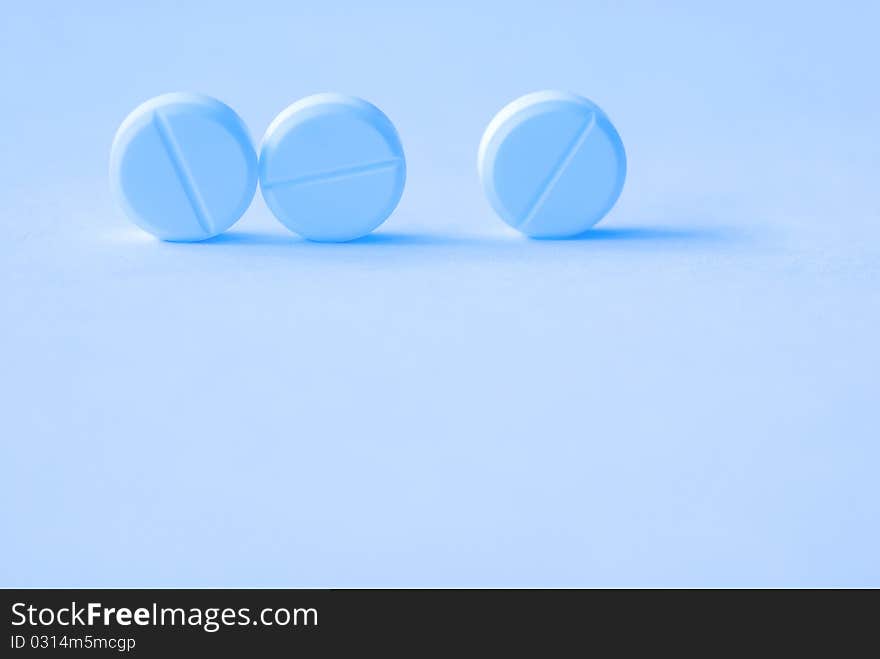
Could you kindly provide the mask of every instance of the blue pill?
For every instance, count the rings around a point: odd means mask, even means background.
[[[406,170],[403,149],[395,127],[379,109],[363,100],[338,94],[320,94],[305,98],[288,107],[271,123],[264,137],[260,151],[259,172],[262,195],[275,216],[289,229],[308,239],[318,241],[348,241],[364,236],[382,224],[398,204],[405,184]]]
[[[226,230],[242,216],[252,201],[257,184],[257,160],[254,148],[244,123],[232,109],[213,98],[189,93],[172,93],[153,98],[136,108],[123,122],[117,132],[111,149],[110,168],[111,187],[117,200],[131,220],[141,228],[163,240],[176,241],[197,241],[213,237]]]
[[[626,173],[626,157],[622,142],[616,130],[602,110],[589,100],[572,94],[556,91],[544,91],[523,96],[503,108],[489,124],[479,147],[478,171],[486,196],[494,209],[506,223],[529,236],[537,238],[561,238],[581,234],[599,221],[611,210],[622,190]]]

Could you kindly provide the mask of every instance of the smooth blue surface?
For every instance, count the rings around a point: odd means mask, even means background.
[[[110,158],[110,185],[119,207],[141,228],[159,238],[172,241],[198,241],[216,236],[232,226],[248,208],[254,196],[257,178],[256,156],[246,126],[231,108],[213,98],[191,93],[169,93],[151,99],[136,107],[121,124],[113,141]]]
[[[589,100],[570,93],[550,90],[525,95],[505,106],[491,121],[481,141],[478,157],[478,171],[487,198],[503,220],[526,235],[537,238],[562,238],[578,235],[593,226],[609,212],[620,195],[626,177],[626,159],[623,144],[616,130],[602,110]]]
[[[390,120],[377,108],[364,100],[336,93],[325,93],[310,96],[291,105],[269,125],[260,147],[260,184],[263,197],[277,218],[291,230],[310,240],[335,242],[352,240],[368,234],[384,222],[400,201],[406,178],[405,158],[398,134]]]
[[[742,2],[449,2],[431,8],[404,2],[181,2],[125,3],[12,2],[0,21],[0,199],[0,585],[880,585],[880,415],[878,329],[880,322],[880,91],[875,83],[880,9],[876,3]],[[290,101],[330,88],[368,98],[393,118],[407,151],[408,188],[393,216],[370,237],[344,244],[311,244],[286,231],[259,200],[228,233],[197,244],[162,243],[129,224],[108,195],[106,158],[116,127],[137,103],[170,89],[197,90],[225,100],[258,136]],[[500,222],[483,195],[473,164],[482,133],[500,106],[533,89],[574,89],[600,102],[627,142],[627,189],[605,221],[576,241],[530,241]]]

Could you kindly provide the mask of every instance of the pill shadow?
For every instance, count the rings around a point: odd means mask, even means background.
[[[707,243],[722,242],[734,239],[738,236],[738,232],[728,227],[701,227],[691,228],[652,226],[631,226],[629,227],[596,227],[576,236],[553,240],[563,242],[588,241],[620,241],[655,242]],[[546,239],[538,239],[537,242],[546,242]]]
[[[335,249],[355,248],[360,246],[421,247],[522,247],[559,244],[594,243],[673,243],[695,245],[716,244],[735,241],[742,237],[741,232],[729,227],[670,227],[645,225],[621,227],[596,227],[576,236],[559,239],[533,239],[517,235],[483,236],[451,235],[424,233],[377,232],[352,241],[341,243],[323,243],[310,241],[289,233],[231,231],[201,243],[208,245],[229,245],[263,247],[297,247]]]
[[[348,242],[318,242],[305,239],[292,234],[245,232],[226,232],[200,244],[259,246],[279,246],[325,248],[342,248],[356,246],[386,245],[397,246],[432,245],[462,245],[476,242],[485,242],[484,238],[471,239],[464,237],[409,233],[388,232],[374,233]]]

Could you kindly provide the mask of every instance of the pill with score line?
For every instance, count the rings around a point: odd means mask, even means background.
[[[626,156],[620,136],[603,111],[588,99],[567,92],[543,91],[523,96],[503,108],[492,120],[485,131],[478,153],[478,172],[486,195],[492,207],[505,222],[519,231],[533,238],[565,238],[583,233],[606,215],[620,196],[626,175]]]
[[[189,93],[173,93],[156,97],[137,107],[123,122],[117,132],[111,149],[110,166],[111,188],[118,202],[132,221],[146,231],[165,241],[199,241],[218,235],[234,224],[245,212],[253,199],[257,183],[257,159],[255,150],[244,123],[231,108],[211,97]]]
[[[336,242],[353,240],[368,234],[384,222],[397,206],[405,185],[406,167],[403,149],[395,126],[377,107],[361,99],[339,94],[318,94],[297,101],[279,114],[266,131],[260,150],[259,175],[262,195],[275,216],[290,230],[310,240]]]

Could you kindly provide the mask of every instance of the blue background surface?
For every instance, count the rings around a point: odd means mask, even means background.
[[[700,2],[448,2],[434,9],[401,2],[280,2],[10,3],[0,22],[0,223],[0,534],[0,586],[880,585],[879,323],[880,243],[877,3],[740,2],[724,8]],[[327,89],[362,96],[380,106],[397,125],[408,157],[408,184],[400,207],[377,234],[352,245],[305,244],[276,223],[259,197],[231,233],[206,244],[162,244],[129,225],[110,201],[106,166],[113,133],[129,111],[148,97],[175,89],[210,93],[236,108],[258,140],[269,121],[291,101]],[[596,232],[581,240],[539,243],[520,238],[495,217],[481,194],[474,160],[482,131],[497,109],[523,93],[548,88],[575,90],[598,102],[617,125],[628,151],[629,177],[620,203]]]

